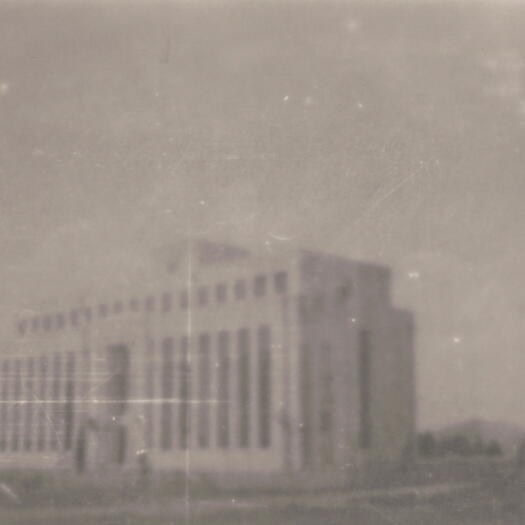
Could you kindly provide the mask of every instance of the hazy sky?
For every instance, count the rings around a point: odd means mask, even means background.
[[[425,427],[476,415],[525,423],[525,322],[525,238],[525,8],[508,4],[440,3],[432,5],[283,2],[137,3],[43,2],[0,3],[0,261],[2,324],[9,328],[13,313],[84,288],[104,289],[104,284],[137,269],[162,245],[179,241],[188,229],[212,238],[227,239],[260,250],[273,250],[283,244],[318,249],[389,264],[395,269],[395,302],[417,312],[417,355],[420,423]]]

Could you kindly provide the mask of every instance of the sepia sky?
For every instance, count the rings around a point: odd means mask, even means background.
[[[525,423],[525,270],[525,5],[506,3],[409,3],[259,2],[209,2],[1,2],[0,13],[0,311],[6,340],[14,313],[44,307],[52,299],[89,289],[104,290],[109,282],[122,280],[132,288],[134,279],[161,245],[179,242],[188,233],[240,243],[260,252],[285,246],[306,247],[391,265],[395,272],[393,300],[417,313],[418,406],[420,426],[434,426],[474,416]]]

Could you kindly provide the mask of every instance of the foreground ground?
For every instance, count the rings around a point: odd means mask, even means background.
[[[383,525],[387,524],[412,525],[516,525],[525,523],[525,514],[522,507],[525,483],[518,481],[504,487],[484,484],[436,485],[420,489],[413,487],[376,491],[343,491],[312,494],[248,496],[239,499],[220,497],[187,500],[183,498],[161,501],[140,501],[98,506],[94,503],[68,507],[59,506],[49,507],[6,506],[0,509],[0,524],[5,525],[71,525],[281,525]]]

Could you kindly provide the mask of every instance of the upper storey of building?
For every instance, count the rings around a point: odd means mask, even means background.
[[[336,307],[352,302],[360,310],[370,311],[389,307],[391,272],[388,268],[312,251],[287,249],[254,255],[243,248],[201,240],[194,240],[160,250],[152,258],[157,276],[153,282],[144,282],[139,279],[130,279],[126,289],[105,290],[104,294],[85,295],[77,304],[63,304],[54,310],[19,316],[15,322],[16,337],[41,336],[67,330],[76,330],[81,327],[109,321],[126,316],[141,317],[174,310],[191,311],[218,305],[222,308],[237,307],[241,301],[245,304],[265,298],[279,300],[284,296],[296,299],[300,308],[315,309],[326,297],[330,297],[330,303]]]

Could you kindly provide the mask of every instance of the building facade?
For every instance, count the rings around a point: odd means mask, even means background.
[[[0,454],[5,466],[38,468],[61,467],[88,470],[137,468],[144,460],[155,470],[266,473],[315,469],[352,469],[371,461],[398,461],[413,443],[415,414],[413,345],[413,321],[410,313],[391,306],[389,294],[391,273],[387,268],[314,252],[298,251],[256,257],[239,248],[200,241],[167,255],[164,273],[152,290],[130,288],[127,296],[90,299],[64,309],[16,319],[14,340],[1,359]]]

